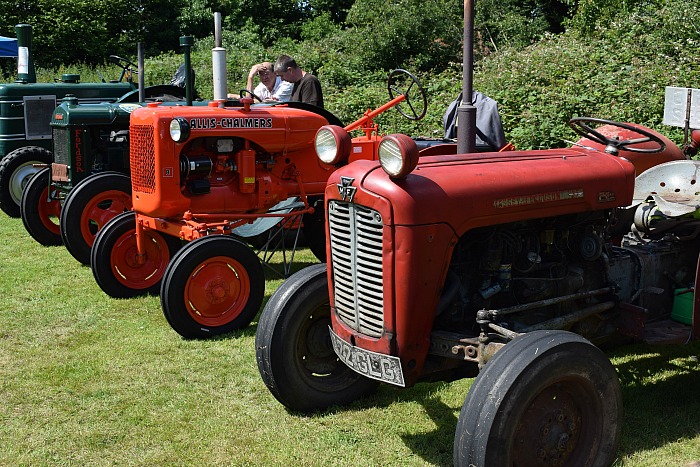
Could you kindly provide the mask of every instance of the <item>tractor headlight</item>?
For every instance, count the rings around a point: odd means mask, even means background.
[[[350,154],[352,143],[350,136],[343,128],[333,125],[324,125],[317,131],[315,139],[315,148],[317,155],[322,162],[329,165],[334,165],[348,158]]]
[[[398,134],[393,134],[384,137],[380,143],[378,149],[378,156],[381,166],[388,175],[393,178],[404,178],[415,169],[418,161],[418,149],[415,141],[406,135]]]
[[[174,142],[180,143],[185,141],[189,138],[190,134],[190,128],[189,124],[185,118],[181,117],[175,117],[170,124],[170,135]]]

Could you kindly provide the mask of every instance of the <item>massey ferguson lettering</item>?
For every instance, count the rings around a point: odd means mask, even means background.
[[[197,129],[235,129],[239,128],[252,129],[263,129],[272,128],[272,118],[240,118],[229,117],[227,118],[193,118],[189,120],[190,128],[194,130]]]

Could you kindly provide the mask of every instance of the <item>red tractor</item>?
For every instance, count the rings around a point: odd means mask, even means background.
[[[255,104],[251,97],[235,101],[216,101],[205,107],[168,107],[151,104],[132,113],[130,123],[130,158],[133,211],[115,217],[98,232],[91,253],[91,267],[98,284],[111,297],[121,297],[160,292],[164,314],[174,329],[184,337],[199,338],[227,332],[248,325],[260,308],[264,290],[263,268],[253,248],[231,235],[235,229],[262,218],[300,219],[305,237],[312,251],[320,258],[325,256],[322,198],[328,178],[340,163],[331,159],[320,162],[314,150],[314,138],[319,128],[330,123],[339,125],[338,119],[323,109],[297,102]],[[361,128],[365,134],[359,137],[353,159],[374,159],[374,142],[379,140],[373,118],[394,106],[408,118],[417,119],[424,115],[427,101],[421,86],[410,73],[398,69],[389,76],[390,102],[344,128],[348,131]],[[291,197],[299,197],[298,207],[282,212],[269,212],[270,208]]]
[[[676,313],[678,299],[690,297],[698,286],[700,239],[700,199],[697,188],[700,163],[686,159],[700,143],[700,131],[694,131],[685,152],[656,132],[638,125],[575,117],[569,124],[583,138],[571,148],[493,153],[462,151],[452,155],[429,155],[405,135],[388,135],[378,144],[378,161],[356,161],[335,171],[328,180],[323,207],[326,219],[327,263],[311,266],[292,275],[273,293],[260,316],[256,336],[256,356],[261,376],[274,397],[291,411],[306,413],[346,404],[373,392],[380,382],[407,388],[421,381],[445,381],[477,376],[464,402],[456,428],[453,448],[455,465],[493,466],[510,465],[611,465],[616,457],[622,419],[621,391],[614,367],[597,346],[648,338],[659,324],[679,332],[683,340],[700,335],[700,313],[696,294],[691,313]],[[340,128],[323,127],[316,138],[336,141],[322,155],[341,161],[353,154],[349,135]],[[467,105],[459,127],[459,146],[473,147],[470,110]]]
[[[373,391],[379,382],[407,387],[426,380],[451,380],[479,375],[468,395],[459,418],[455,442],[456,465],[531,465],[609,465],[615,458],[621,420],[621,396],[615,372],[605,355],[593,345],[644,337],[646,328],[671,316],[676,293],[691,293],[696,286],[700,225],[697,215],[700,201],[694,188],[700,163],[685,160],[680,149],[659,134],[639,126],[580,118],[571,123],[591,140],[581,140],[582,147],[500,153],[423,156],[405,135],[387,135],[378,147],[379,161],[357,161],[332,173],[325,192],[327,263],[311,266],[289,277],[269,300],[260,317],[256,339],[257,359],[261,376],[274,396],[292,411],[309,412],[348,403]],[[606,123],[605,130],[592,129],[592,123]],[[694,335],[700,333],[696,311]],[[652,166],[635,179],[641,167]]]

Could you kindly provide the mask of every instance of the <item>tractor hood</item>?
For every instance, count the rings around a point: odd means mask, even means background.
[[[458,236],[476,227],[528,219],[628,206],[632,200],[634,190],[635,166],[623,158],[583,148],[566,149],[423,157],[414,171],[402,180],[392,180],[375,161],[357,161],[335,172],[330,179],[326,191],[327,197],[336,199],[344,186],[357,186],[354,201],[362,205],[364,200],[383,198],[391,203],[391,219],[383,220],[396,226],[411,225],[449,224]]]

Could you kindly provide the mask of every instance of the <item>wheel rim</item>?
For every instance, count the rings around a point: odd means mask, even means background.
[[[587,381],[576,381],[572,379],[556,383],[547,387],[536,396],[527,407],[515,428],[512,451],[514,460],[522,460],[539,465],[583,465],[588,457],[592,431],[598,428],[591,425],[591,421],[605,415],[601,413],[599,405],[587,389],[588,385]],[[580,446],[588,446],[581,450]]]
[[[59,219],[61,207],[59,200],[53,198],[46,202],[44,201],[49,199],[49,187],[47,186],[42,191],[38,208],[38,213],[42,223],[47,230],[56,235],[60,235],[60,228],[58,219]]]
[[[12,174],[9,181],[9,189],[10,195],[14,202],[18,205],[21,203],[22,192],[32,176],[41,169],[34,167],[34,163],[39,165],[40,161],[30,161],[20,165]]]
[[[234,320],[245,308],[250,298],[251,285],[249,276],[245,268],[237,261],[230,257],[224,256],[217,256],[208,259],[199,264],[193,271],[187,281],[184,292],[186,309],[192,318],[201,325],[215,327],[227,324]]]
[[[340,362],[333,350],[329,332],[329,327],[331,323],[329,313],[329,302],[315,308],[309,315],[301,327],[296,344],[297,363],[302,369],[301,374],[308,378],[311,385],[316,378],[327,378],[334,375],[342,364],[342,369],[349,369]]]
[[[89,246],[93,245],[97,232],[108,222],[119,214],[123,213],[131,208],[131,196],[119,190],[110,190],[99,194],[90,200],[86,205],[82,212],[80,220],[80,229],[82,237]]]
[[[138,258],[138,252],[136,242],[136,232],[132,230],[121,235],[115,243],[110,255],[110,262],[115,278],[123,285],[131,289],[138,290],[150,288],[160,281],[170,258],[168,247],[166,241],[162,236],[149,233],[144,233],[147,237],[145,244],[145,253],[143,258]]]

